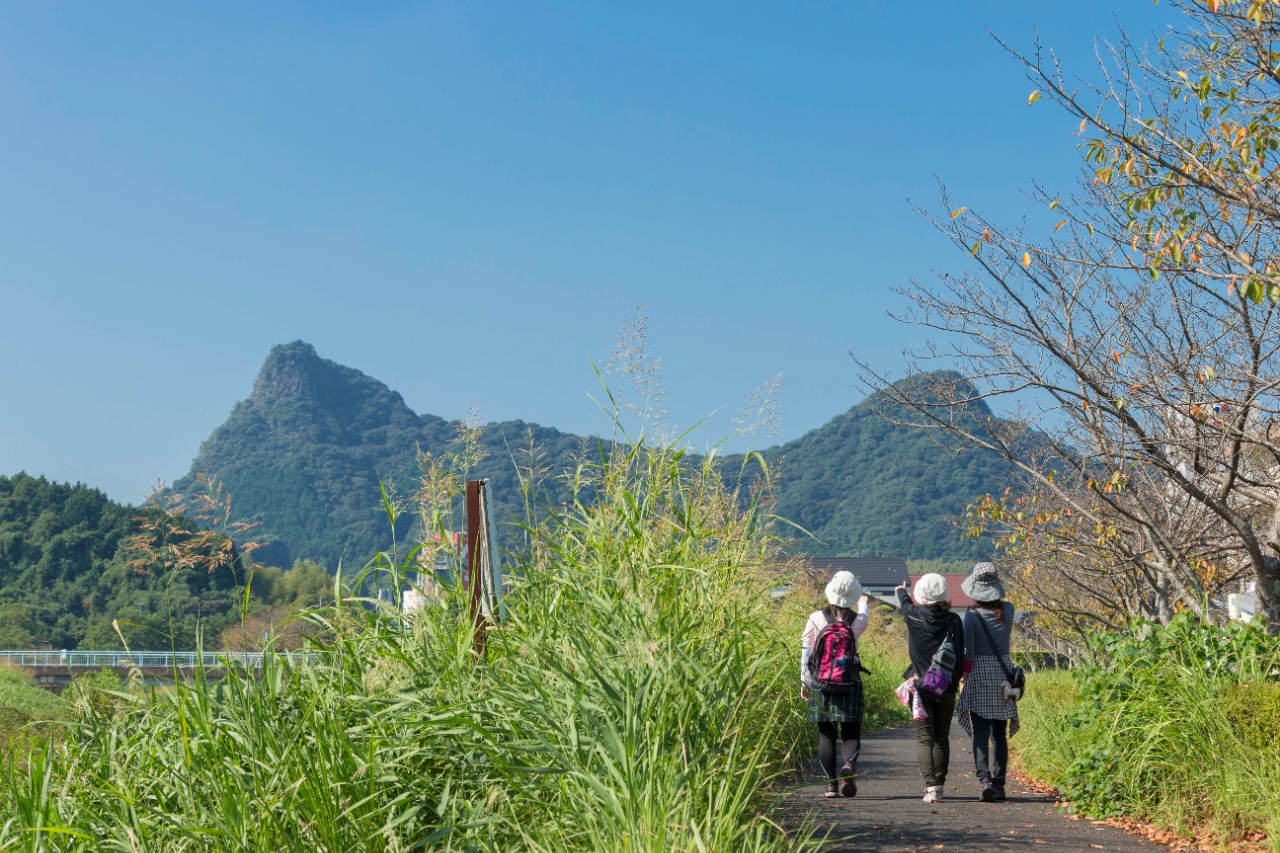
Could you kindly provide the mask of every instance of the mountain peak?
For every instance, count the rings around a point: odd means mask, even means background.
[[[313,395],[318,385],[323,384],[325,367],[338,365],[326,361],[320,357],[313,346],[301,340],[297,340],[290,343],[278,345],[272,348],[262,366],[252,392],[251,399],[254,404],[260,405],[274,399]]]
[[[927,405],[954,407],[980,417],[990,417],[992,413],[977,387],[966,377],[954,370],[938,370],[910,375],[892,384],[891,388],[874,394],[864,402],[879,410],[888,409],[895,410],[899,407],[894,401],[901,399],[911,399]]]

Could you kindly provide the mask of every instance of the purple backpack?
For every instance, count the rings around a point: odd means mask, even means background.
[[[852,691],[854,685],[860,681],[860,672],[866,671],[861,665],[857,652],[856,638],[851,624],[840,619],[835,619],[825,607],[822,612],[828,623],[818,634],[808,661],[808,669],[811,683],[823,692],[831,694],[846,694]]]

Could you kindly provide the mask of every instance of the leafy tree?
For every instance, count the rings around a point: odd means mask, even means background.
[[[42,627],[34,618],[29,608],[11,603],[0,605],[0,648],[18,650],[32,648],[38,635],[44,634]]]

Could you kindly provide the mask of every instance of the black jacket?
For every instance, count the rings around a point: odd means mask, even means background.
[[[949,635],[955,651],[956,662],[948,692],[955,692],[962,672],[965,650],[963,625],[959,616],[948,610],[919,606],[913,603],[907,590],[900,587],[897,592],[908,631],[909,643],[909,654],[912,664],[904,673],[904,679],[914,673],[921,677],[926,672],[935,653]]]

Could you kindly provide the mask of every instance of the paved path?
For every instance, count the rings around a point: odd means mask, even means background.
[[[784,825],[797,826],[809,817],[819,828],[819,835],[831,828],[829,853],[876,853],[880,851],[972,850],[1081,851],[1151,851],[1163,849],[1157,844],[1108,826],[1069,818],[1054,811],[1052,796],[1034,793],[1010,778],[1007,788],[1008,802],[987,804],[979,801],[971,748],[963,729],[956,723],[952,729],[951,765],[943,801],[933,805],[922,802],[924,784],[918,768],[913,727],[908,726],[864,737],[859,765],[857,798],[823,799],[824,784],[800,784],[781,795],[777,817]],[[815,762],[808,779],[821,776]]]

